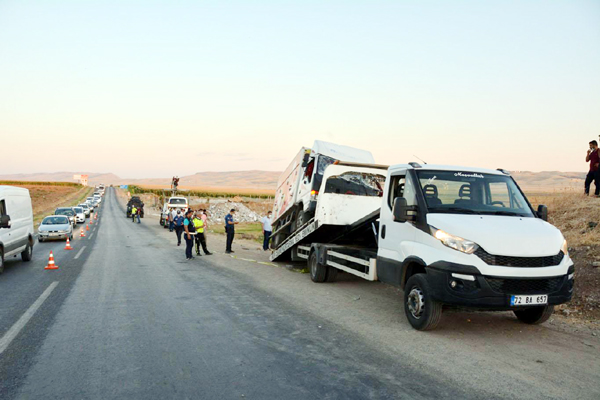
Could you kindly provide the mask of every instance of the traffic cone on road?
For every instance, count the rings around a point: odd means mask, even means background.
[[[66,245],[67,246],[63,249],[66,250],[73,250],[73,248],[71,247],[69,238],[67,238]]]
[[[83,228],[81,228],[80,233],[80,237],[84,237],[86,236],[84,232]]]
[[[98,215],[96,212],[94,219],[97,220],[98,219]]]
[[[44,268],[47,270],[58,269],[58,266],[55,264],[53,254],[51,250],[50,253],[48,263],[46,267]]]
[[[93,223],[93,219],[90,219],[89,224],[92,225]]]
[[[89,225],[90,224],[86,225],[86,231],[87,231],[91,230],[89,229]]]

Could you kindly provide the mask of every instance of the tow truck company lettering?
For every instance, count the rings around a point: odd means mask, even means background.
[[[483,180],[484,176],[483,175],[475,173],[470,174],[466,174],[461,172],[458,172],[453,175],[457,176],[471,178],[482,178]]]

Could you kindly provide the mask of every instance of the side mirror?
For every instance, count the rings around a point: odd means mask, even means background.
[[[9,228],[11,227],[11,223],[10,216],[6,215],[2,215],[4,216],[0,216],[0,228]]]
[[[303,159],[302,166],[302,168],[305,168],[308,164],[310,156],[310,154],[309,152],[305,152]]]
[[[416,208],[413,206],[408,206],[405,198],[401,197],[394,198],[393,208],[392,212],[393,212],[394,221],[399,222],[414,221],[416,218]]]
[[[549,220],[548,219],[548,209],[546,205],[539,205],[537,211],[537,213],[538,217],[545,221]]]

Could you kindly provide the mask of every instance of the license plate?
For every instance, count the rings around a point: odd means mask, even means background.
[[[512,295],[511,298],[511,306],[518,306],[539,305],[544,305],[548,303],[548,295]]]
[[[49,233],[49,236],[54,237],[59,236],[59,234],[57,233]]]

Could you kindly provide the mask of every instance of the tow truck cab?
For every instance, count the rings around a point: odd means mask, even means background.
[[[567,244],[560,231],[547,222],[547,208],[541,205],[536,212],[511,176],[506,171],[430,165],[411,164],[392,166],[388,171],[380,216],[380,226],[378,238],[377,273],[379,280],[401,287],[405,292],[405,306],[409,322],[418,329],[434,327],[444,304],[494,310],[512,310],[523,322],[538,323],[545,321],[552,313],[553,305],[564,303],[572,299],[574,266],[569,256]]]

